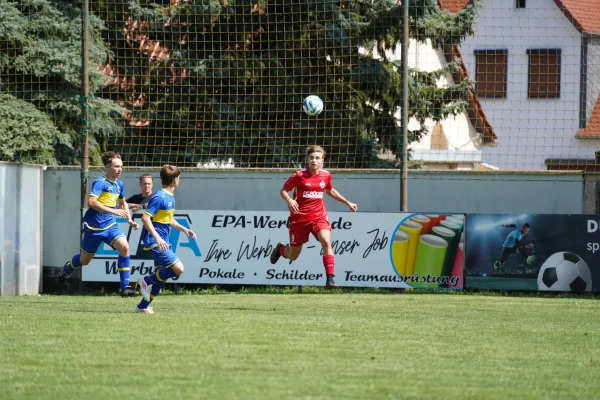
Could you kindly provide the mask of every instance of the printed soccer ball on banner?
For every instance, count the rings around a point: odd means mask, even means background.
[[[570,252],[557,252],[549,257],[543,264],[538,274],[537,282],[539,291],[546,291],[590,292],[592,288],[592,280],[590,270],[585,261],[579,256]]]
[[[316,116],[320,114],[323,110],[324,106],[323,101],[318,96],[314,95],[310,95],[304,99],[303,104],[303,109],[306,114],[310,116]]]

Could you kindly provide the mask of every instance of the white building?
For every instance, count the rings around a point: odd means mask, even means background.
[[[483,161],[506,170],[580,169],[581,160],[593,160],[595,151],[600,150],[600,0],[482,0],[483,6],[475,23],[473,36],[467,37],[460,47],[467,73],[475,83],[477,96],[490,123],[497,135],[496,146],[483,148]],[[470,0],[441,0],[448,6],[454,7],[455,11],[468,5]]]
[[[476,93],[472,90],[468,110],[453,117],[447,118],[438,123],[428,119],[425,124],[429,132],[420,142],[409,144],[412,151],[411,159],[422,162],[425,169],[488,169],[493,167],[483,164],[483,147],[493,145],[496,137],[481,108]],[[423,71],[430,72],[441,69],[447,62],[459,57],[456,47],[443,49],[432,47],[430,40],[423,44],[411,39],[409,47],[409,66]],[[449,73],[438,81],[438,87],[443,87],[467,77],[465,71],[454,78]],[[419,127],[419,123],[415,120],[410,120],[409,129],[415,129]]]
[[[475,92],[472,87],[467,111],[461,113],[454,117],[447,118],[438,123],[430,119],[426,120],[425,125],[429,134],[425,135],[420,142],[408,143],[411,150],[411,160],[422,165],[424,169],[451,169],[455,170],[492,169],[496,168],[483,162],[484,153],[483,149],[487,146],[495,146],[496,135],[492,126],[487,119]],[[450,61],[461,58],[458,47],[434,48],[429,40],[424,43],[411,39],[409,46],[409,67],[428,72],[436,71],[442,68]],[[443,87],[468,77],[468,71],[463,67],[462,71],[454,76],[448,74],[437,81],[438,87]],[[455,12],[463,8],[467,3],[457,6],[454,1],[438,0],[440,7],[449,11]],[[386,55],[389,60],[396,61],[401,59],[401,48],[399,44],[394,52],[388,51]],[[412,118],[409,122],[409,129],[418,129],[420,123]],[[400,121],[400,109],[395,116]],[[375,50],[373,56],[378,57]]]

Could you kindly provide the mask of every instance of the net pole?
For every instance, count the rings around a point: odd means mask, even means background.
[[[81,96],[80,100],[81,106],[81,121],[82,126],[81,131],[81,172],[80,181],[81,179],[80,222],[83,217],[83,211],[85,207],[85,201],[86,197],[89,171],[89,151],[88,140],[90,112],[89,103],[89,0],[83,0],[82,7],[82,26],[81,55],[82,59],[81,92]],[[85,285],[81,279],[79,279],[79,292],[85,292]],[[82,236],[80,234],[80,245],[81,247]]]
[[[401,43],[401,66],[402,86],[401,103],[402,101],[401,112],[401,149],[400,156],[401,178],[400,189],[401,211],[404,212],[408,211],[407,204],[407,193],[408,167],[407,148],[408,142],[407,137],[408,115],[408,99],[409,95],[408,88],[408,63],[409,29],[409,7],[408,0],[402,0],[402,17],[403,31]]]
[[[89,40],[89,0],[83,0],[82,19],[82,46],[81,50],[82,54],[81,97],[81,114],[82,112],[81,123],[82,125],[81,132],[81,213],[85,207],[85,200],[87,192],[87,185],[89,170],[88,123],[89,119]]]

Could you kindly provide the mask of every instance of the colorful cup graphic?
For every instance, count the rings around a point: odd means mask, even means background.
[[[464,219],[461,219],[454,216],[448,216],[446,219],[446,221],[454,223],[460,227],[462,232],[462,230],[464,225]]]
[[[460,240],[460,236],[462,232],[461,226],[455,223],[447,219],[441,222],[442,227],[452,230],[456,235],[452,243],[448,249],[450,253],[448,256],[450,260],[454,260],[456,254],[456,250]]]
[[[430,219],[430,227],[438,226],[439,225],[441,220],[442,220],[442,216],[440,215],[426,214],[425,216]]]
[[[451,286],[449,283],[448,286],[449,288],[458,289],[463,289],[463,282],[464,260],[464,244],[460,243],[457,250],[456,255],[453,266],[453,268],[450,274],[451,277],[458,277],[458,282],[456,286]]]
[[[448,242],[439,236],[426,234],[420,236],[415,263],[414,272],[419,278],[429,276],[434,277],[438,277],[442,275],[446,253],[448,248]],[[440,283],[428,282],[416,282],[412,284],[419,287],[439,287]]]
[[[430,233],[431,221],[429,218],[423,215],[416,215],[412,217],[411,216],[410,220],[418,223],[423,227],[421,231],[421,234],[426,234]]]
[[[422,230],[422,225],[418,224],[418,223],[411,220],[407,220],[401,225],[400,230],[404,232],[409,236],[409,240],[405,275],[410,275],[413,273],[416,256],[417,247],[419,240],[419,236]]]
[[[461,231],[461,226],[450,220],[447,219],[440,222],[440,226],[442,226],[453,231],[454,231],[457,236],[460,235]]]
[[[448,275],[453,266],[454,258],[452,257],[453,253],[453,247],[456,246],[456,233],[449,229],[442,226],[437,226],[432,228],[432,234],[440,237],[444,239],[448,244],[448,248],[444,262],[444,267],[441,275]]]
[[[392,244],[392,257],[393,265],[397,273],[403,277],[406,273],[407,260],[409,245],[409,241],[410,237],[405,231],[398,230],[395,235]]]

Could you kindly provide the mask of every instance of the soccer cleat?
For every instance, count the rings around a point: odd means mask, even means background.
[[[496,261],[494,264],[494,269],[496,269],[500,267],[500,265],[499,261]]]
[[[326,284],[326,288],[337,288],[338,286],[335,282],[333,278],[334,278],[334,275],[327,275]]]
[[[532,255],[532,256],[527,257],[527,264],[531,264],[535,259],[535,256]]]
[[[273,264],[277,263],[277,262],[281,256],[280,252],[280,248],[286,245],[282,242],[279,242],[275,247],[270,256],[270,262]]]
[[[142,309],[138,308],[138,306],[136,306],[133,311],[135,313],[141,313],[152,314],[154,313],[153,308],[149,306],[149,307]]]
[[[136,290],[135,289],[128,286],[128,287],[124,288],[126,289],[120,290],[120,293],[121,297],[136,297],[140,295],[140,293]]]
[[[62,270],[61,268],[57,275],[57,278],[60,283],[64,283],[69,279],[70,275],[64,270],[64,266]],[[70,263],[70,261],[66,263],[65,266]]]
[[[149,302],[151,301],[150,296],[152,288],[152,284],[148,285],[143,278],[138,282],[139,284],[141,294],[145,300]]]

